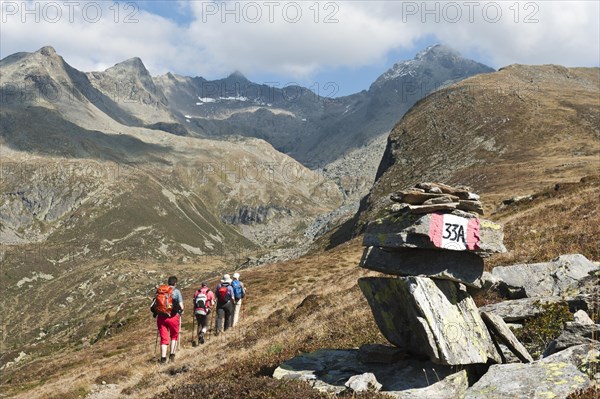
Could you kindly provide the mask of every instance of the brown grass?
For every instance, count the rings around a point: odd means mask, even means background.
[[[519,263],[530,263],[547,261],[563,254],[580,253],[594,261],[600,260],[600,247],[597,240],[600,235],[600,177],[594,176],[583,179],[578,183],[566,185],[556,185],[533,195],[532,199],[505,208],[493,216],[494,219],[504,224],[505,242],[509,253],[492,257],[485,264],[489,267]]]

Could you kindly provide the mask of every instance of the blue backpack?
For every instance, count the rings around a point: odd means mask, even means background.
[[[236,300],[243,298],[244,294],[243,292],[242,285],[239,280],[233,280],[231,284],[232,287],[234,291],[234,296]]]

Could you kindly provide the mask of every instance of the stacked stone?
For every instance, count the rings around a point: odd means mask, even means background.
[[[395,202],[387,215],[369,224],[365,232],[363,244],[366,248],[360,263],[361,267],[397,277],[371,277],[359,279],[359,285],[369,303],[379,329],[390,342],[410,353],[428,356],[435,363],[450,365],[462,365],[502,361],[500,352],[466,287],[480,287],[484,264],[482,258],[496,252],[505,252],[502,226],[480,218],[483,208],[478,196],[465,187],[456,187],[435,183],[420,183],[411,189],[392,194],[391,199]],[[485,320],[489,324],[496,321]]]

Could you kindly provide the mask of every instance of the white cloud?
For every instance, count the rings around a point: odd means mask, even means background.
[[[357,67],[380,63],[391,50],[412,48],[416,41],[425,37],[434,37],[464,53],[477,52],[486,55],[497,67],[512,63],[538,64],[553,63],[571,66],[594,66],[600,63],[599,3],[595,1],[509,2],[446,2],[354,1],[320,2],[316,8],[313,2],[234,2],[222,3],[178,1],[174,6],[191,16],[191,23],[178,25],[171,19],[140,10],[128,9],[121,2],[118,16],[113,2],[81,1],[77,8],[73,9],[73,21],[69,22],[68,7],[64,1],[43,2],[1,1],[0,45],[3,57],[17,51],[33,51],[45,45],[52,45],[74,67],[84,70],[103,69],[130,57],[139,56],[154,75],[171,71],[187,75],[222,76],[237,69],[247,73],[272,73],[293,78],[304,78],[318,71],[342,66]],[[55,17],[48,3],[53,3],[62,9],[63,17],[53,23],[48,22]],[[91,24],[96,5],[102,5],[102,18]],[[31,10],[40,9],[38,13],[23,14],[23,3]],[[124,20],[128,15],[139,22],[126,24]],[[296,3],[301,5],[301,13],[296,13]],[[501,9],[496,22],[496,9]],[[87,7],[88,15],[82,12]]]

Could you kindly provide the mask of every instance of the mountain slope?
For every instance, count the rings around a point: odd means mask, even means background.
[[[466,184],[487,195],[489,206],[497,205],[499,200],[517,195],[530,193],[551,182],[572,181],[598,171],[600,148],[600,121],[598,111],[600,107],[600,68],[566,68],[552,65],[536,66],[512,65],[494,73],[475,76],[436,92],[416,104],[395,127],[389,137],[386,150],[377,173],[377,180],[369,196],[361,205],[360,221],[363,225],[389,203],[388,195],[392,192],[424,180]]]

